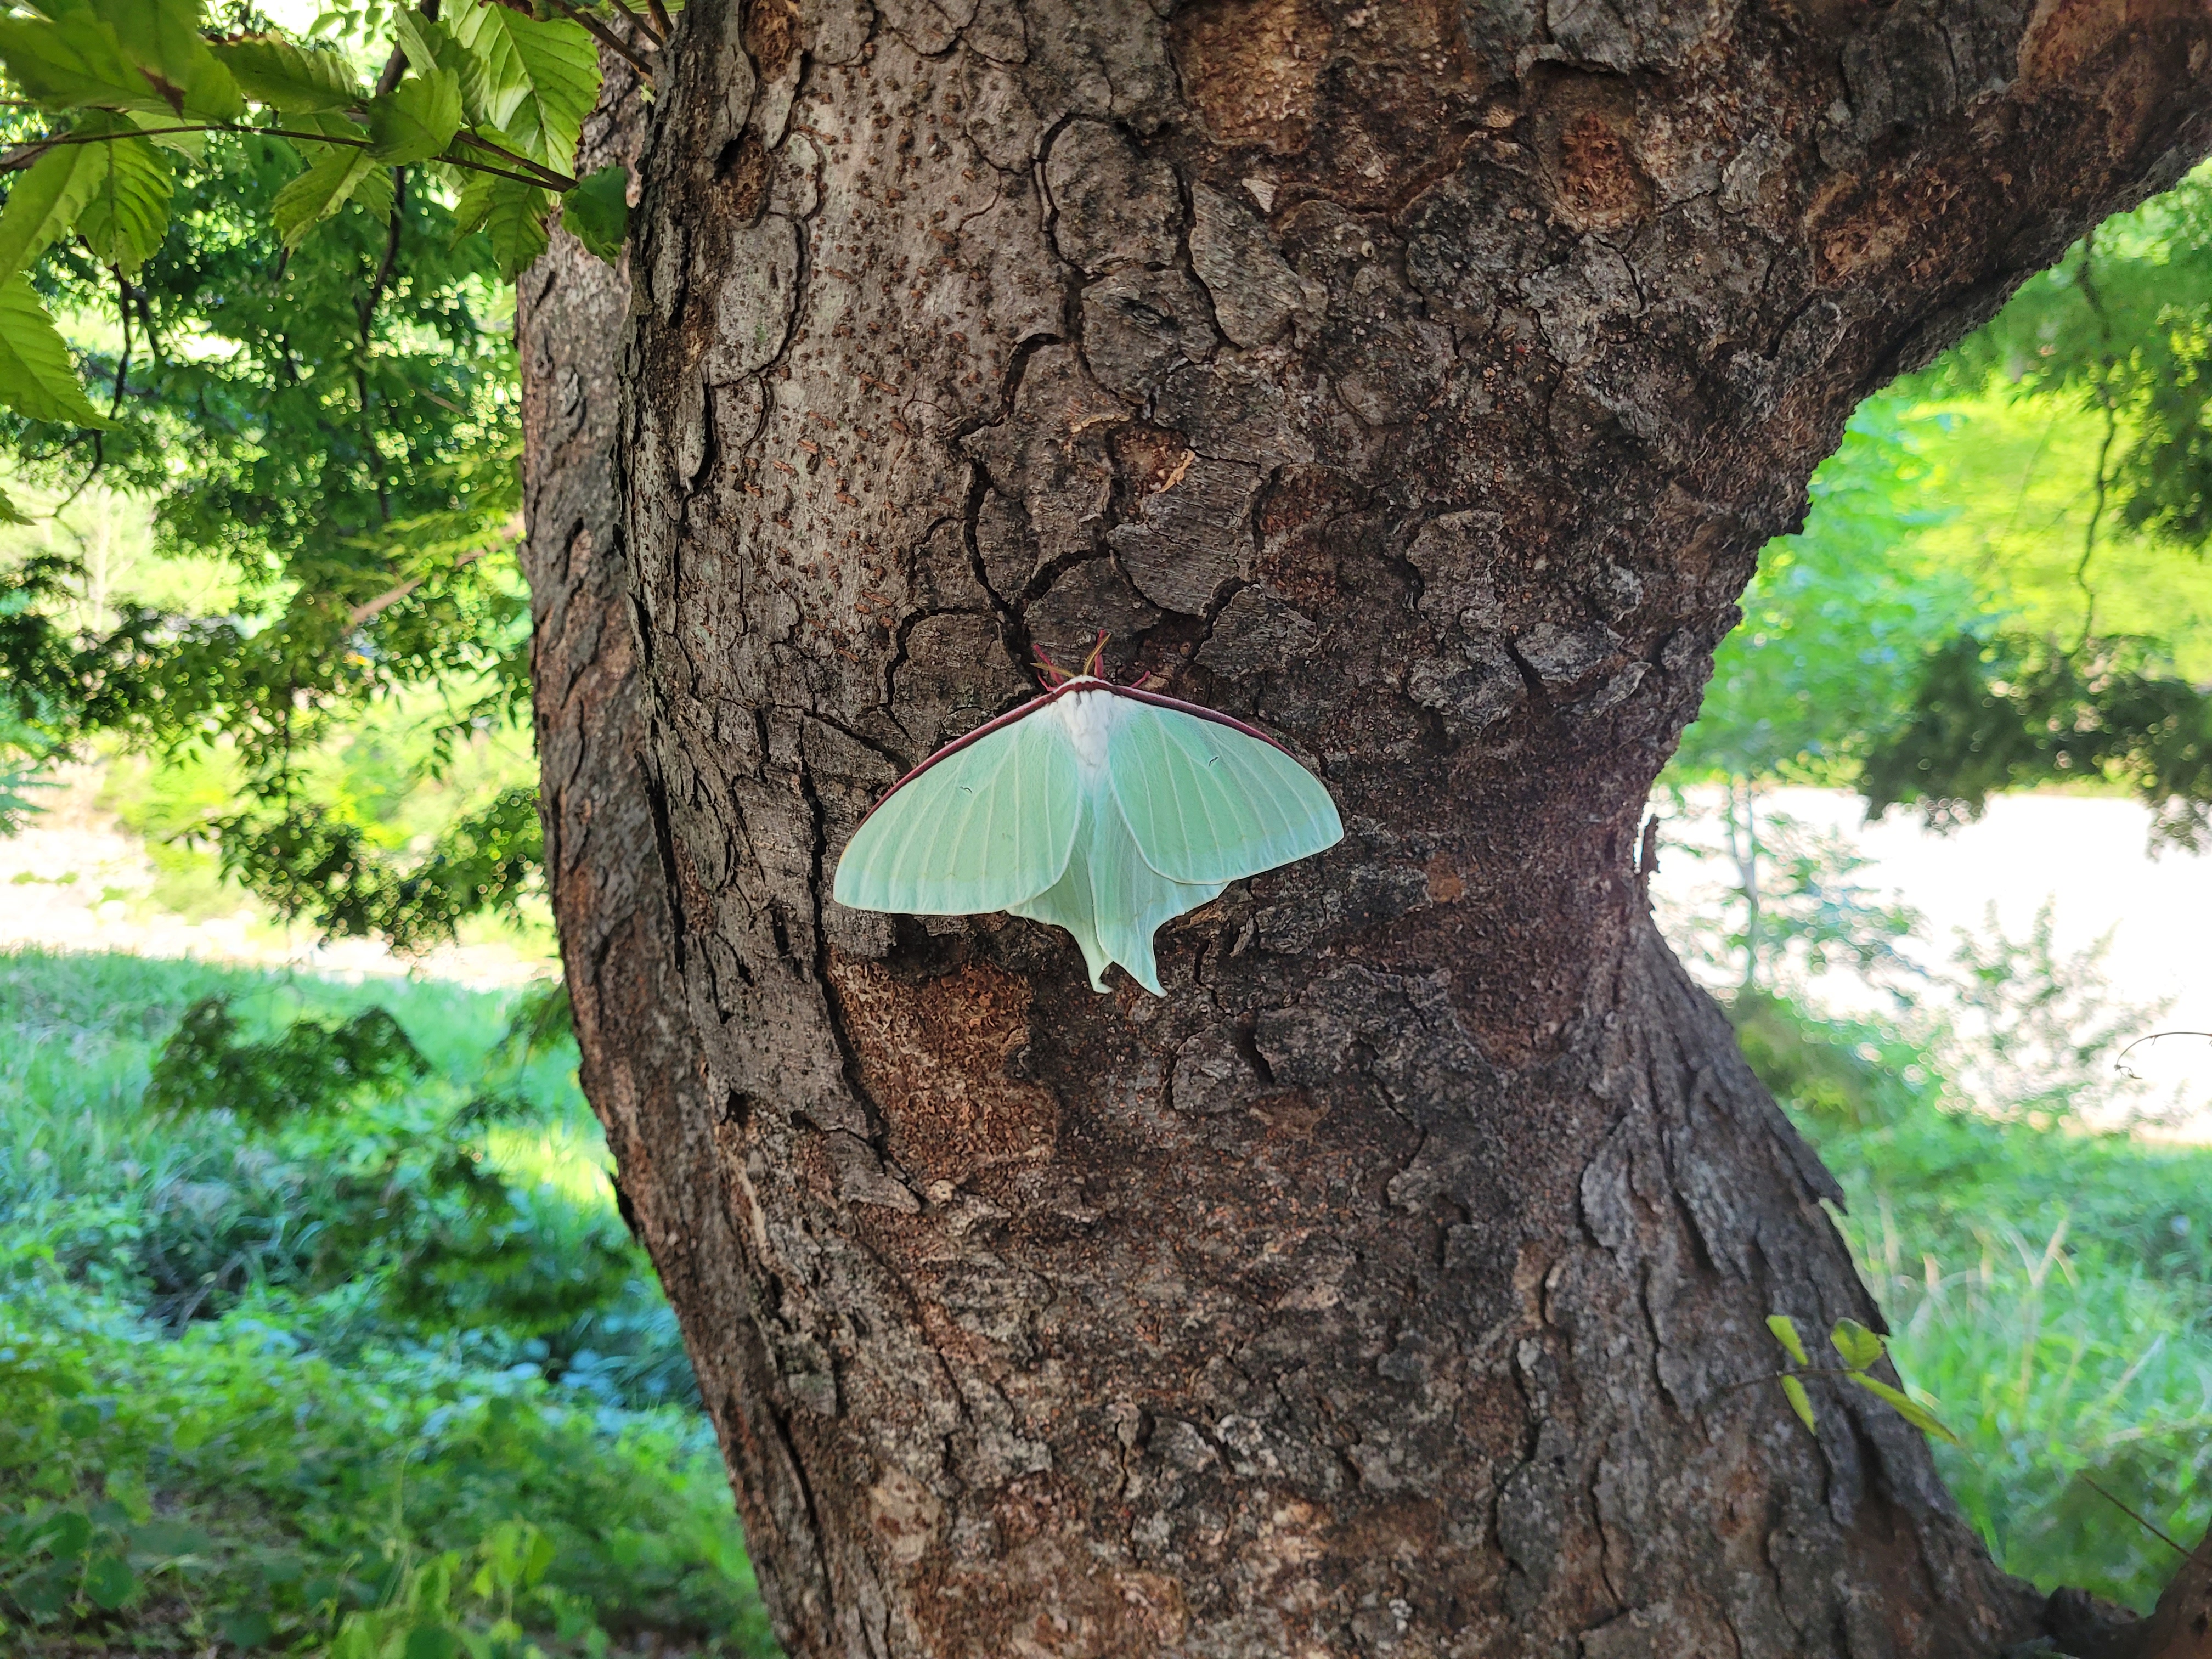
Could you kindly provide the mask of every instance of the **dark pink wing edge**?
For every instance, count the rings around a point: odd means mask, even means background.
[[[1195,704],[1097,678],[1080,678],[1066,682],[988,721],[935,751],[894,782],[862,819],[862,825],[901,789],[935,765],[994,732],[1019,720],[1062,696],[1078,690],[1101,690],[1218,724],[1269,744],[1289,756],[1290,751],[1269,735],[1230,716]]]

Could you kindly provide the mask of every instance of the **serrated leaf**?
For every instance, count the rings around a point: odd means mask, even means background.
[[[367,94],[359,88],[351,65],[337,52],[307,49],[276,35],[251,35],[210,48],[232,73],[246,98],[287,113],[341,112],[366,100]]]
[[[271,219],[288,247],[296,247],[310,230],[363,191],[364,183],[379,174],[379,164],[367,148],[334,144],[302,148],[320,152],[311,155],[307,169],[280,191],[271,205]],[[388,180],[385,198],[386,212],[390,210]],[[374,202],[364,199],[364,205],[374,210]]]
[[[1796,1376],[1785,1376],[1781,1378],[1783,1390],[1793,1411],[1808,1430],[1817,1433],[1817,1425],[1809,1398],[1802,1383]]]
[[[111,423],[89,404],[65,343],[25,276],[20,274],[0,285],[0,401],[28,418],[103,428]]]
[[[475,68],[471,55],[443,23],[422,16],[418,9],[403,7],[394,12],[392,21],[398,43],[405,54],[410,69],[425,72],[434,68],[453,73],[461,87],[465,120],[471,125],[480,125],[489,118],[469,98]]]
[[[483,228],[491,209],[493,187],[502,181],[488,173],[469,171],[464,173],[453,210],[455,226],[454,240],[457,244],[462,238]]]
[[[550,192],[540,188],[494,177],[483,228],[490,241],[495,259],[502,275],[512,281],[544,253],[550,241],[545,221],[553,201]]]
[[[168,224],[174,177],[167,162],[150,142],[142,137],[123,137],[104,143],[84,146],[96,154],[93,190],[78,219],[77,229],[96,258],[134,274],[161,246]]]
[[[452,142],[463,118],[459,76],[434,65],[422,74],[409,74],[389,93],[372,100],[366,113],[377,160],[387,165],[402,165],[428,160],[441,155]]]
[[[594,173],[563,196],[562,225],[592,253],[611,264],[617,259],[627,234],[629,175],[626,168],[617,163]]]
[[[145,131],[149,141],[163,149],[182,155],[196,162],[204,161],[207,135],[200,131],[173,131],[173,118],[168,117],[165,110],[160,116],[149,112],[125,112],[123,118]]]
[[[70,1576],[55,1568],[27,1575],[9,1586],[11,1597],[35,1619],[55,1619],[67,1607],[70,1594]]]
[[[1765,1322],[1771,1334],[1792,1359],[1801,1366],[1811,1364],[1794,1321],[1787,1316],[1777,1314],[1767,1316]]]
[[[513,141],[519,153],[563,172],[572,166],[582,121],[596,103],[600,79],[596,46],[586,30],[567,20],[538,21],[494,3],[466,9],[454,34],[470,53],[468,94],[482,123],[497,127]]]
[[[40,155],[18,177],[0,214],[0,283],[28,269],[46,248],[70,232],[90,195],[98,167],[92,151],[104,147],[95,143],[58,144]]]
[[[175,112],[127,57],[112,26],[87,12],[75,12],[51,20],[0,18],[0,64],[33,100],[55,109],[94,107],[157,111],[174,119]]]
[[[1831,1334],[1832,1345],[1853,1372],[1863,1371],[1881,1359],[1885,1350],[1882,1339],[1860,1322],[1846,1318],[1837,1322]]]
[[[213,121],[233,121],[245,112],[236,82],[202,35],[203,9],[198,0],[88,0],[90,10],[112,27],[125,52],[176,112],[190,118]]]
[[[1851,1381],[1890,1405],[1910,1423],[1927,1434],[1955,1445],[1962,1443],[1959,1437],[1932,1412],[1897,1389],[1861,1371],[1855,1370],[1850,1374]]]
[[[84,1593],[95,1607],[109,1612],[118,1610],[131,1599],[137,1588],[137,1577],[128,1565],[118,1556],[106,1553],[94,1557],[88,1564],[84,1580]]]

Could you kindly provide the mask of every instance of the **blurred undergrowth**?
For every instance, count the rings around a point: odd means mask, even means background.
[[[2047,909],[2022,939],[1988,924],[1940,957],[1918,937],[1917,922],[1856,883],[1861,867],[1844,842],[1811,836],[1775,864],[1767,914],[1771,952],[1753,985],[1741,984],[1743,932],[1662,914],[1680,951],[1711,982],[1737,981],[1727,1002],[1745,1055],[1845,1187],[1849,1207],[1837,1218],[1892,1328],[1890,1350],[1911,1390],[1934,1403],[1962,1443],[1932,1448],[1948,1486],[2002,1566],[2048,1589],[2076,1584],[2147,1611],[2179,1563],[2175,1552],[2120,1511],[2115,1498],[2187,1543],[2212,1524],[2212,1149],[2160,1142],[2154,1098],[2114,1065],[2125,1044],[2152,1029],[2154,1012],[2117,1005],[2099,967],[2102,947],[2070,957],[2056,950]],[[1825,964],[1888,990],[1849,1014],[1824,1005],[1814,978]]]
[[[154,1652],[298,1651],[368,1659],[615,1653],[768,1655],[775,1651],[672,1317],[614,1206],[603,1144],[574,1089],[574,1053],[543,993],[501,998],[416,981],[356,986],[180,963],[26,951],[0,957],[0,1650],[28,1655],[118,1646]]]

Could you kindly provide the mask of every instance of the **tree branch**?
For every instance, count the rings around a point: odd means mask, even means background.
[[[131,306],[129,285],[118,266],[112,268],[118,285],[119,317],[122,334],[122,343],[114,379],[113,398],[111,409],[111,420],[118,415],[125,392],[131,349]]]
[[[459,161],[449,152],[441,158],[449,163],[564,192],[576,187],[579,180],[483,139],[473,133],[465,131],[456,134],[456,143],[465,143],[532,170],[532,177],[484,164]]]
[[[374,149],[374,139],[232,123],[195,123],[110,133],[64,133],[46,137],[0,154],[0,174],[27,168],[48,149],[59,145],[96,143],[198,132],[209,132],[282,137],[289,140],[362,149]],[[577,179],[464,131],[456,134],[456,143],[463,141],[531,170],[530,175],[457,156],[450,149],[438,159],[447,164],[562,192],[576,188]]]
[[[614,12],[623,18],[634,32],[649,40],[656,49],[664,42],[665,37],[654,26],[635,12],[621,0],[607,0]]]
[[[346,626],[349,630],[357,628],[421,587],[428,578],[425,575],[408,579],[349,611]],[[506,543],[502,542],[459,556],[447,569],[447,574],[456,573],[487,556]]]
[[[364,349],[368,345],[374,312],[383,293],[392,275],[398,253],[403,219],[405,207],[405,167],[393,167],[394,199],[382,262],[374,276],[359,310],[360,337]]]

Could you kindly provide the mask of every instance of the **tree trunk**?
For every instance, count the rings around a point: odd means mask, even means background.
[[[1985,1655],[2057,1618],[1992,1566],[1945,1499],[1920,1438],[1880,1404],[1832,1391],[1808,1437],[1771,1389],[1767,1312],[1879,1321],[1820,1201],[1837,1194],[1652,931],[1634,849],[1644,793],[1696,702],[1759,545],[1802,515],[1805,481],[1859,397],[1970,326],[2098,216],[2174,178],[2212,139],[2212,16],[2193,3],[1750,8],[1361,5],[1047,0],[693,0],[665,63],[636,224],[619,468],[606,465],[608,398],[565,402],[551,358],[532,367],[532,549],[552,877],[591,1089],[702,1372],[779,1630],[802,1655]],[[1091,993],[1066,936],[1003,916],[928,922],[842,911],[826,896],[836,852],[872,799],[923,753],[1024,695],[1034,649],[1071,649],[1108,627],[1109,662],[1273,730],[1328,779],[1350,828],[1337,850],[1244,884],[1162,934],[1164,998]],[[611,350],[620,291],[563,252],[526,288],[526,341]],[[638,680],[614,615],[634,605]]]
[[[743,1422],[734,1401],[763,1397],[775,1382],[770,1354],[743,1311],[745,1257],[720,1172],[712,1097],[698,1040],[685,1020],[668,884],[672,866],[661,853],[642,758],[652,729],[645,688],[636,673],[617,483],[618,374],[630,303],[629,278],[556,229],[551,249],[519,283],[518,332],[523,366],[526,538],[522,560],[532,595],[532,678],[548,876],[582,1063],[581,1080],[617,1156],[621,1213],[650,1254],[680,1321],[697,1378],[735,1478],[747,1492],[775,1492],[792,1476],[730,1435]],[[644,117],[633,73],[607,54],[605,97],[585,131],[584,170],[633,161]]]

